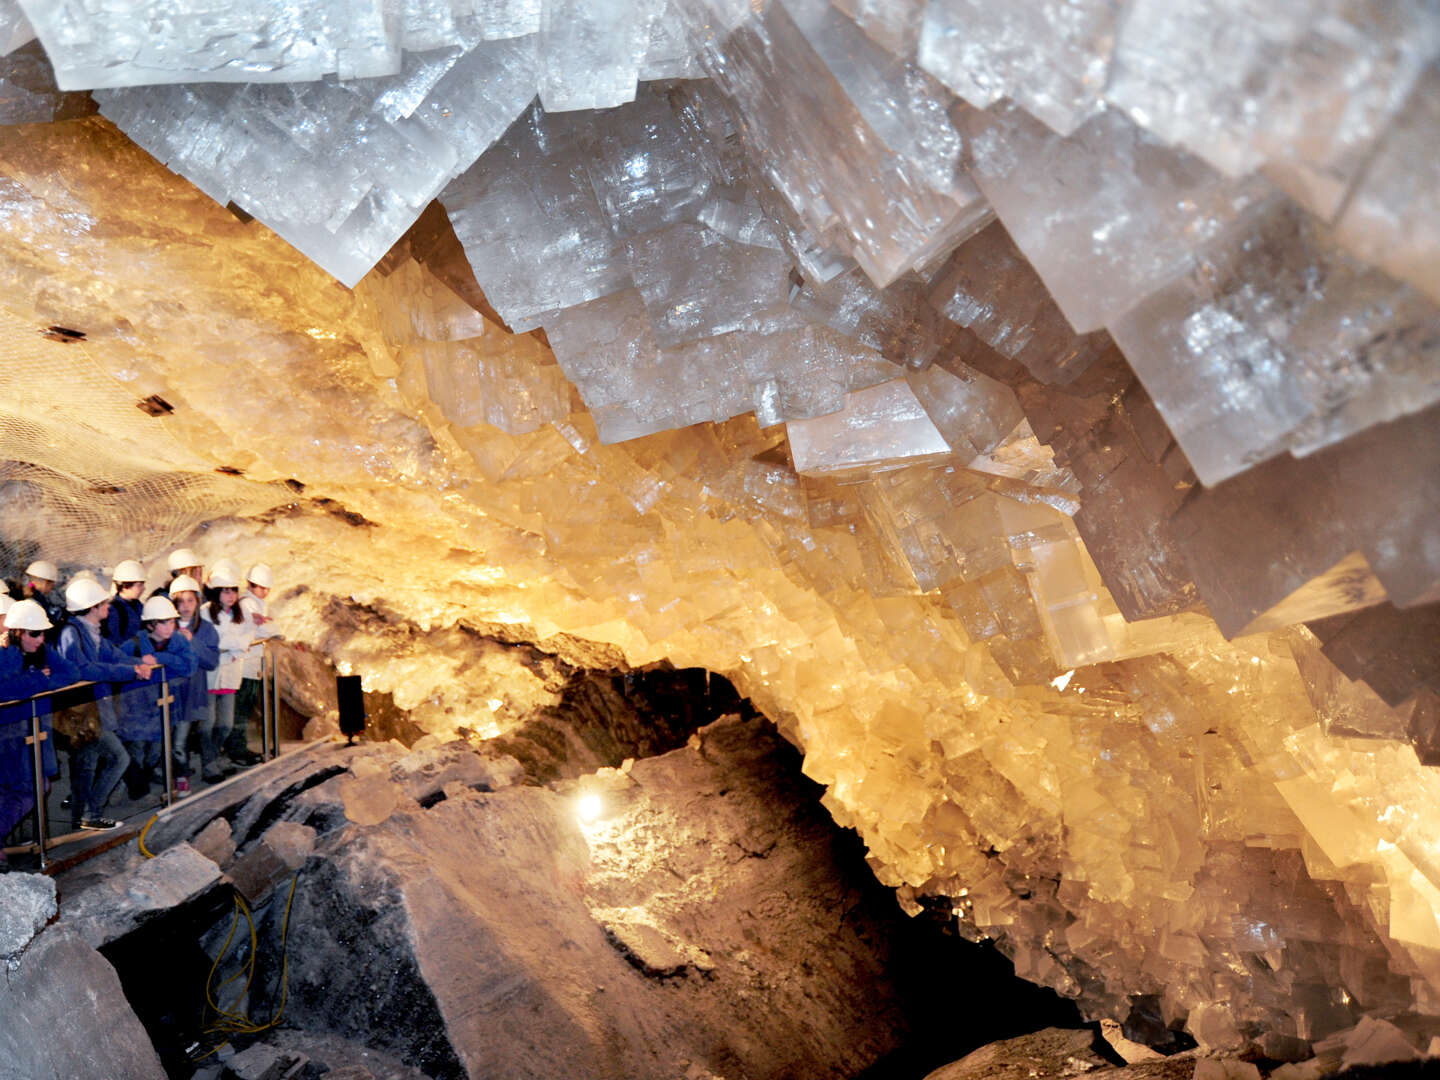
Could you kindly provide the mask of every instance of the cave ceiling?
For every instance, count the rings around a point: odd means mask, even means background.
[[[936,904],[1097,1019],[1149,1000],[1208,1047],[1233,1047],[1264,1034],[1313,1040],[1367,1015],[1440,1014],[1440,424],[1440,18],[1429,3],[1038,0],[435,0],[425,4],[0,0],[0,542],[11,574],[39,552],[71,569],[160,556],[177,543],[275,565],[286,632],[391,695],[423,731],[486,738],[547,697],[541,682],[485,646],[497,632],[636,666],[662,661],[725,673],[799,747],[833,817],[862,836],[875,872],[910,910]]]

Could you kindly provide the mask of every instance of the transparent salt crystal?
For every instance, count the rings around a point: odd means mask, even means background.
[[[1007,97],[1061,135],[1069,134],[1100,106],[1122,5],[1115,0],[1019,0],[1004,4],[989,4],[979,0],[934,0],[926,6],[919,42],[918,63],[972,105],[983,109]]]

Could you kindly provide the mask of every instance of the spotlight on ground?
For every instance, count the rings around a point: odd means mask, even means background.
[[[579,797],[576,804],[577,815],[582,822],[593,822],[600,816],[603,807],[601,797],[595,793],[588,793]]]

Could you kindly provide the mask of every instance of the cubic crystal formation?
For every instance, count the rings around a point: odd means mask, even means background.
[[[635,665],[661,660],[724,672],[799,745],[836,821],[856,828],[903,905],[949,904],[967,936],[993,939],[1024,975],[1074,997],[1092,1018],[1158,1013],[1211,1048],[1321,1041],[1365,1017],[1440,1016],[1440,542],[1440,215],[1436,206],[1440,21],[1426,2],[824,0],[457,0],[389,5],[0,0],[0,121],[13,124],[0,144],[0,438],[11,570],[41,551],[71,567],[159,553],[186,538],[212,558],[242,544],[298,582],[276,596],[290,636],[361,672],[428,732],[496,735],[545,688],[488,657],[482,633],[587,642]],[[133,408],[153,394],[174,409],[163,421]]]

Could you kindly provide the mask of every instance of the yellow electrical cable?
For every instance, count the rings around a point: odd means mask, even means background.
[[[158,813],[151,816],[150,818],[142,828],[138,836],[138,847],[141,854],[148,859],[157,857],[146,847],[145,840],[146,836],[149,830],[158,819]]]
[[[230,931],[210,971],[205,984],[206,1003],[216,1014],[216,1021],[204,1029],[205,1035],[221,1035],[226,1036],[205,1054],[191,1060],[199,1061],[213,1054],[235,1034],[256,1034],[275,1027],[283,1017],[288,998],[288,926],[298,879],[298,869],[292,878],[282,923],[282,972],[280,1001],[274,1014],[267,1023],[259,1024],[237,1008],[247,995],[254,976],[257,947],[257,936],[253,916],[240,893],[235,895],[236,910]],[[241,914],[245,915],[250,931],[251,945],[249,957],[244,965],[212,991],[213,978],[227,954],[237,928]],[[229,1008],[222,1008],[215,999],[225,986],[239,978],[243,971],[246,975],[245,983]]]

